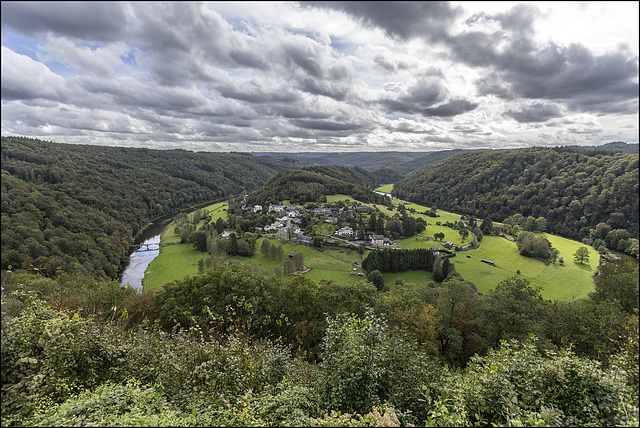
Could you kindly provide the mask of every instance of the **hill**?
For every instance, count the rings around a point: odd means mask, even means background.
[[[395,151],[373,152],[343,152],[321,153],[298,153],[268,152],[254,153],[261,155],[274,157],[280,159],[287,159],[294,160],[308,164],[322,165],[349,166],[359,167],[374,172],[378,175],[380,171],[391,170],[402,176],[440,160],[467,151],[458,149],[452,150],[429,152],[399,152]],[[398,180],[379,182],[382,184],[397,181]]]
[[[80,270],[93,274],[116,278],[128,253],[131,239],[151,220],[206,202],[257,189],[280,170],[300,166],[294,161],[232,153],[197,153],[180,150],[169,151],[56,143],[21,137],[2,137],[2,269],[36,268],[49,276],[59,269],[66,272]]]
[[[547,232],[580,240],[599,239],[611,249],[629,252],[638,236],[638,155],[615,152],[596,148],[558,147],[464,153],[450,157],[419,171],[395,184],[392,195],[421,204],[500,222],[518,213],[524,220],[544,218]]]
[[[612,142],[596,147],[602,149],[615,151],[619,151],[626,154],[639,154],[640,150],[639,149],[639,144],[633,144],[622,142]]]
[[[357,167],[320,166],[309,166],[299,170],[284,170],[279,172],[261,188],[248,195],[246,200],[248,205],[276,203],[286,200],[292,200],[297,203],[316,202],[326,202],[326,196],[334,194],[345,194],[366,203],[390,204],[389,198],[375,193],[371,190],[377,186],[377,180],[374,174]]]
[[[394,183],[402,177],[422,169],[434,163],[455,155],[464,153],[486,151],[482,149],[477,150],[459,149],[448,150],[423,152],[401,152],[395,151],[373,152],[347,152],[313,153],[262,152],[252,154],[263,156],[268,156],[280,159],[296,160],[304,164],[345,166],[355,166],[374,172],[379,176],[386,170],[394,171],[399,177],[391,176],[379,183]],[[589,146],[584,148],[613,151],[617,151],[627,154],[639,154],[638,145],[622,142],[612,142],[598,146]]]

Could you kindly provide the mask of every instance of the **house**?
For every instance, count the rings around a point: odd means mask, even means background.
[[[335,217],[326,217],[325,220],[326,223],[337,223],[338,219]]]
[[[312,238],[299,233],[294,237],[294,243],[304,245],[310,246],[314,243]]]
[[[288,258],[293,258],[295,257],[295,253],[293,252],[294,251],[290,252],[288,256],[290,257]]]
[[[263,208],[262,205],[254,205],[253,212],[258,212],[262,211]]]
[[[365,212],[369,210],[369,207],[367,206],[359,206],[355,208],[357,210],[355,211],[361,212]]]
[[[371,235],[371,241],[372,245],[383,245],[384,240],[384,236],[382,235]]]
[[[382,235],[371,235],[371,241],[372,245],[383,246],[387,246],[392,245],[392,243],[390,239],[385,237]]]
[[[490,265],[495,266],[495,262],[489,260],[483,259],[481,259],[481,261]]]
[[[432,251],[434,255],[438,256],[440,253],[440,251],[439,247],[435,246],[437,247],[431,247],[431,251]]]
[[[331,209],[321,206],[313,210],[313,214],[316,215],[331,215],[332,213]]]
[[[336,235],[341,236],[353,236],[354,232],[352,228],[348,226],[346,226],[342,228],[335,232]]]
[[[222,231],[224,232],[219,236],[224,239],[225,239],[229,238],[230,234],[230,233],[226,231]]]
[[[453,247],[454,245],[452,241],[448,241],[443,244],[443,246],[448,249],[454,248]]]
[[[293,237],[301,233],[299,228],[294,228],[291,226],[280,228],[277,233],[277,238],[283,240],[288,240],[290,231],[293,235]]]

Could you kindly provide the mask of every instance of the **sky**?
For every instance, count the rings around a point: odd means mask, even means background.
[[[638,143],[639,97],[639,2],[431,2],[71,2],[1,1],[1,133],[67,143],[220,152],[302,152],[431,151],[455,149],[493,149],[574,145],[600,145],[615,141]]]

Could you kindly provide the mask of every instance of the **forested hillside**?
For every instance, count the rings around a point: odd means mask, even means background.
[[[132,238],[151,220],[201,203],[255,189],[264,183],[279,170],[294,167],[295,162],[241,154],[196,153],[179,150],[164,151],[158,150],[62,144],[21,137],[2,137],[1,151],[2,167],[2,269],[33,267],[48,275],[60,270],[70,272],[78,269],[88,273],[116,278],[127,255]]]
[[[402,176],[435,162],[453,155],[465,152],[465,150],[459,149],[451,150],[427,152],[396,152],[392,151],[376,152],[318,153],[260,153],[261,155],[270,156],[282,159],[294,159],[307,164],[342,166],[353,166],[362,168],[375,173],[379,176],[379,172],[388,169],[395,171],[395,173]],[[379,184],[395,182],[397,180],[387,180]]]
[[[390,203],[389,198],[375,193],[371,190],[378,185],[375,175],[360,168],[354,167],[320,166],[309,166],[299,170],[293,170],[281,171],[267,182],[262,188],[250,194],[247,198],[248,205],[278,203],[284,200],[292,200],[298,203],[313,202],[324,202],[327,195],[338,194],[345,194],[366,203],[376,203],[383,204]]]
[[[610,426],[638,426],[638,263],[629,257],[599,265],[594,290],[587,298],[571,301],[544,301],[539,288],[518,275],[505,279],[485,294],[452,270],[441,283],[396,282],[393,288],[379,290],[368,278],[352,282],[273,274],[259,267],[228,261],[204,269],[197,275],[166,283],[159,290],[138,292],[112,279],[131,238],[149,219],[209,200],[252,190],[248,203],[323,201],[323,197],[337,192],[382,205],[389,199],[370,191],[377,178],[361,168],[316,166],[300,169],[295,163],[238,154],[219,154],[67,145],[20,138],[2,139],[2,249],[1,426]],[[450,180],[440,184],[446,194],[475,188],[491,193],[479,180],[503,180],[518,187],[552,182],[559,201],[576,199],[581,207],[601,193],[589,191],[591,175],[602,177],[601,192],[610,212],[605,222],[635,219],[637,229],[638,156],[570,150],[544,151],[466,153],[441,162],[463,170],[459,175],[435,165],[434,181],[449,173]],[[416,262],[420,253],[392,253],[397,262]],[[529,200],[516,193],[505,193],[528,207]],[[605,239],[617,230],[595,226]],[[584,198],[570,198],[567,191],[586,191]],[[419,192],[432,183],[416,182]],[[538,158],[547,162],[547,171],[538,165]],[[498,163],[495,154],[511,160]]]
[[[500,222],[519,213],[525,220],[529,217],[546,219],[546,231],[579,240],[587,239],[592,243],[598,238],[615,250],[628,252],[633,239],[638,239],[638,188],[639,184],[638,155],[588,148],[565,147],[561,148],[535,148],[505,151],[489,151],[460,154],[438,162],[400,181],[394,186],[393,195],[417,203]]]

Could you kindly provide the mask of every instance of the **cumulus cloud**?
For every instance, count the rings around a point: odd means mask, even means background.
[[[25,55],[18,54],[6,47],[2,45],[1,78],[1,87],[2,99],[13,100],[28,100],[38,98],[53,100],[60,100],[64,98],[65,90],[65,82],[62,77],[54,73],[42,63],[36,61]]]
[[[416,2],[288,2],[266,5],[240,2],[2,2],[2,132],[75,142],[205,150],[324,150],[333,147],[349,150],[436,149],[535,145],[541,137],[593,144],[597,138],[637,141],[638,95],[638,46],[611,44],[602,49],[606,36],[599,34],[598,49],[588,40],[566,42],[541,32],[550,15],[543,4]]]

